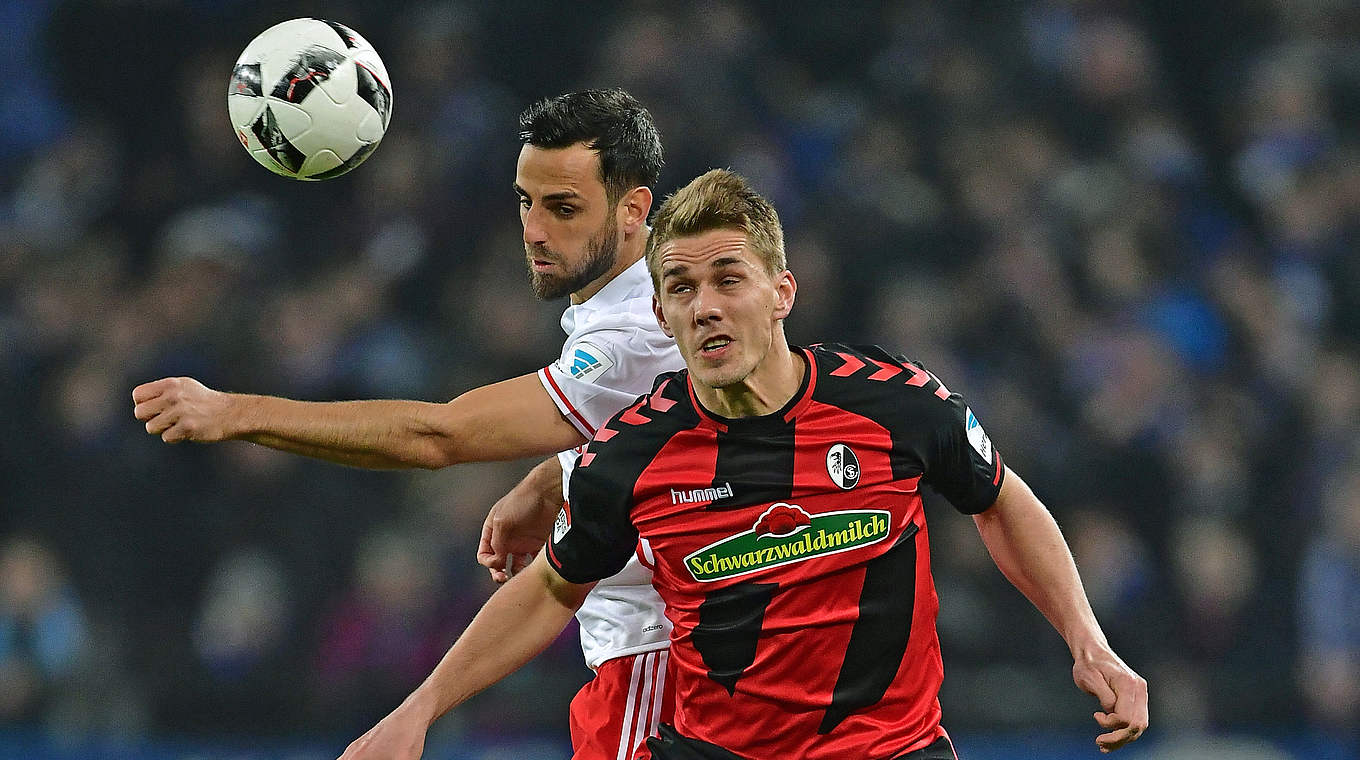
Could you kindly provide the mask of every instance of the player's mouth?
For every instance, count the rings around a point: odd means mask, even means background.
[[[530,258],[530,266],[533,271],[545,271],[553,268],[557,265],[555,263],[546,259],[536,258]]]
[[[707,338],[700,344],[699,351],[700,356],[711,359],[721,358],[729,351],[734,339],[727,336],[720,335]]]

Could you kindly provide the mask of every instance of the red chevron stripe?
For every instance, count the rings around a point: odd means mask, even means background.
[[[595,436],[595,440],[602,442],[606,442],[616,435],[619,431],[605,427],[599,430]]]
[[[880,368],[878,371],[870,375],[868,379],[878,381],[884,381],[893,377],[901,372],[901,368],[871,359],[871,362]]]
[[[651,419],[637,413],[637,410],[643,405],[644,401],[640,401],[620,415],[619,419],[628,424],[637,426],[650,423]]]
[[[934,378],[938,384],[938,386],[934,394],[942,400],[948,400],[951,394],[951,393],[938,378]]]
[[[595,452],[586,452],[578,459],[578,466],[583,468],[588,467],[596,456]]]
[[[852,375],[865,366],[863,361],[851,355],[836,351],[836,355],[842,358],[846,362],[842,366],[830,372],[830,376],[845,377]]]
[[[906,368],[914,375],[905,384],[915,387],[923,387],[931,378],[930,374],[926,371],[910,363],[906,363]]]
[[[668,377],[651,395],[648,403],[649,407],[659,412],[664,413],[674,406],[676,402],[661,396],[670,381]]]

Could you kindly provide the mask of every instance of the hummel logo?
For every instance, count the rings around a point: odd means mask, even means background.
[[[684,491],[670,490],[673,505],[695,503],[703,501],[711,502],[726,498],[732,498],[734,491],[729,481],[720,486]]]

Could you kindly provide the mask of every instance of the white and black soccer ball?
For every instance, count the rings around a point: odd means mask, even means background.
[[[377,147],[389,124],[393,102],[390,78],[375,49],[355,31],[337,22],[303,17],[277,24],[253,39],[237,60],[228,91],[228,110],[239,141],[257,162],[281,176],[304,180],[322,180],[342,175],[362,163]]]

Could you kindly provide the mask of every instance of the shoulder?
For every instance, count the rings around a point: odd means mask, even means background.
[[[883,393],[905,399],[936,397],[940,399],[949,399],[950,391],[923,364],[875,345],[864,346],[835,343],[822,343],[810,347],[817,366],[818,391],[837,393],[851,391]]]
[[[689,398],[686,372],[682,370],[660,374],[655,379],[651,392],[638,397],[599,428],[578,461],[577,472],[588,479],[614,476],[621,470],[640,473],[674,435],[699,425],[699,417]]]
[[[559,368],[574,378],[594,383],[603,378],[603,384],[636,394],[652,386],[651,381],[658,373],[683,367],[683,361],[672,339],[663,333],[650,310],[645,316],[631,313],[597,313],[572,331],[563,347]]]
[[[674,354],[677,359],[679,355],[673,340],[662,331],[649,305],[645,310],[620,305],[616,308],[595,312],[580,320],[567,338],[565,349],[569,352],[582,343],[592,346],[616,360],[632,357],[666,356]],[[677,361],[671,368],[678,368],[683,365]]]

